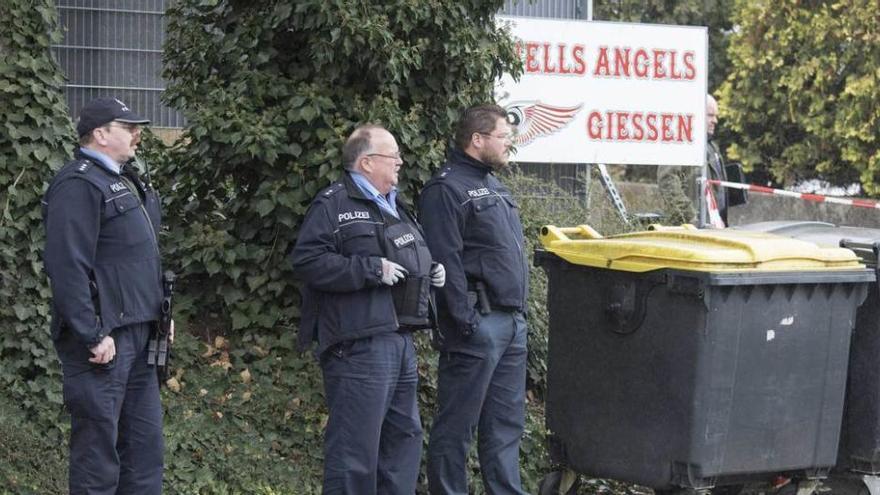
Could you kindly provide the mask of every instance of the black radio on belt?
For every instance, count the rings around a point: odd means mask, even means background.
[[[166,271],[163,275],[163,298],[161,306],[161,313],[159,323],[148,344],[147,360],[147,364],[156,366],[160,383],[164,383],[168,375],[168,367],[171,355],[171,349],[169,339],[172,321],[172,306],[173,288],[176,276],[173,271]]]

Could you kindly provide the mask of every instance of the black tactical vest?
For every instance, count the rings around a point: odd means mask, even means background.
[[[431,293],[430,288],[430,274],[432,263],[431,255],[426,243],[414,220],[401,208],[399,214],[408,218],[399,220],[383,212],[386,223],[384,239],[384,249],[387,259],[403,266],[408,272],[405,278],[392,287],[392,295],[400,326],[411,329],[429,328],[431,324],[429,309]]]

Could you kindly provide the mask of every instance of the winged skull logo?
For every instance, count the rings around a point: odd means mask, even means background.
[[[581,108],[582,104],[571,107],[562,107],[545,104],[538,101],[517,101],[506,106],[509,121],[516,131],[515,144],[521,146],[526,145],[538,138],[547,136],[560,130],[570,123]]]

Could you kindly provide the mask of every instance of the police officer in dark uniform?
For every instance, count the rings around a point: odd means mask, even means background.
[[[438,386],[438,408],[430,434],[428,453],[428,480],[431,494],[467,494],[467,457],[474,432],[478,431],[478,450],[485,492],[492,494],[524,494],[520,479],[518,456],[525,418],[525,398],[527,334],[524,312],[528,290],[528,266],[524,252],[523,234],[517,204],[493,173],[506,167],[512,142],[505,110],[495,104],[468,108],[459,123],[455,137],[455,146],[445,166],[425,185],[420,202],[420,213],[429,247],[435,259],[444,264],[447,272],[446,285],[438,291],[438,314],[441,335]]]
[[[140,137],[140,126],[149,123],[115,98],[99,98],[88,103],[81,111],[77,127],[81,147],[52,180],[44,196],[43,213],[46,235],[44,259],[52,290],[52,311],[51,335],[62,365],[64,402],[71,415],[69,489],[71,494],[160,494],[162,489],[163,465],[162,413],[156,369],[146,362],[146,346],[159,318],[163,293],[157,232],[161,223],[158,194],[128,164],[134,157]]]
[[[430,288],[444,285],[445,273],[442,265],[433,263],[417,221],[397,199],[397,175],[402,162],[395,138],[382,127],[371,125],[356,128],[343,147],[344,178],[318,194],[306,215],[291,256],[295,274],[304,281],[299,340],[304,345],[315,339],[330,415],[325,434],[323,494],[413,494],[416,488],[422,443],[422,430],[417,405],[417,367],[412,331],[433,326]]]

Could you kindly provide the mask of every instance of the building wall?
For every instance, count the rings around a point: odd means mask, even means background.
[[[68,80],[65,93],[72,117],[76,118],[80,109],[87,101],[100,96],[115,96],[152,121],[154,127],[181,128],[185,121],[179,113],[162,104],[161,96],[166,84],[161,77],[162,65],[162,50],[165,39],[165,11],[172,0],[57,0],[57,6],[65,39],[53,51]]]
[[[586,0],[541,0],[532,2],[528,0],[506,0],[505,5],[501,12],[505,15],[533,17],[569,19],[586,19]]]

